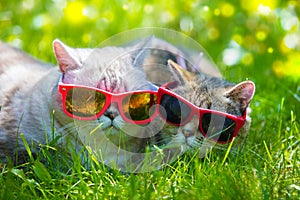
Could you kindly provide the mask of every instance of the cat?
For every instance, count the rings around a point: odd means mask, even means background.
[[[168,64],[171,70],[177,78],[180,83],[176,88],[169,89],[184,98],[193,104],[199,107],[223,112],[237,116],[242,116],[245,111],[247,112],[246,120],[235,139],[231,151],[236,152],[238,148],[241,148],[245,141],[250,127],[251,119],[250,115],[251,111],[249,105],[255,93],[255,85],[251,80],[244,81],[238,84],[234,84],[219,77],[211,76],[200,71],[192,73],[171,60],[169,60]],[[199,130],[199,118],[195,115],[188,123],[181,126],[174,132],[174,126],[168,124],[163,128],[162,132],[173,133],[172,139],[167,144],[164,148],[166,151],[174,149],[181,149],[181,153],[177,152],[177,156],[185,152],[189,152],[193,154],[197,151],[198,157],[203,158],[211,149],[222,149],[226,150],[228,148],[228,144],[219,144],[211,140],[204,137]]]
[[[152,90],[152,86],[147,80],[141,68],[137,66],[143,59],[143,46],[147,43],[147,39],[129,47],[79,48],[72,48],[58,40],[53,40],[53,47],[54,53],[58,63],[58,68],[35,59],[20,50],[0,42],[0,103],[1,107],[0,116],[0,160],[6,163],[8,158],[17,163],[22,163],[26,157],[27,152],[20,135],[23,134],[26,141],[32,148],[32,153],[37,155],[39,144],[44,144],[49,140],[59,136],[62,144],[70,140],[78,152],[85,146],[89,146],[93,149],[99,149],[102,153],[101,157],[107,165],[118,168],[126,164],[125,153],[136,153],[142,151],[148,143],[148,137],[139,134],[150,134],[151,130],[150,125],[138,125],[126,123],[119,114],[117,106],[112,104],[99,119],[87,121],[77,120],[67,117],[63,111],[61,95],[58,91],[58,82],[62,76],[62,83],[82,85],[99,88],[112,93],[120,93],[137,90]],[[120,142],[121,132],[128,133],[122,135],[124,141]]]

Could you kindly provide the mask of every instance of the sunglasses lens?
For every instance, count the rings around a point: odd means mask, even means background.
[[[232,139],[233,136],[235,131],[236,125],[236,123],[231,119],[217,114],[213,114],[207,113],[203,115],[202,120],[202,127],[205,134],[207,138],[209,138],[219,142],[227,142]]]
[[[105,104],[106,100],[106,99],[105,95],[101,93],[96,91],[83,88],[73,88],[68,91],[66,98],[66,110],[71,114],[78,117],[90,117],[94,116],[100,112],[103,108]]]
[[[164,116],[167,121],[178,125],[187,120],[191,111],[191,108],[183,102],[172,96],[166,94],[162,96],[160,104],[160,113]]]
[[[148,119],[152,116],[153,113],[151,113],[152,109],[151,108],[157,101],[157,96],[153,94],[147,93],[137,93],[125,97],[122,102],[123,110],[124,108],[124,113],[127,118],[132,120],[135,121],[140,121]]]

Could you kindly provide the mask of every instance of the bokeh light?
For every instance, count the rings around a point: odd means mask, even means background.
[[[287,61],[284,61],[278,60],[273,63],[273,69],[276,74],[281,77],[284,76],[286,76],[296,80],[300,77],[300,52],[295,52],[288,54]]]
[[[235,11],[235,9],[233,5],[229,3],[223,3],[221,6],[221,14],[225,17],[232,17],[230,16],[234,15]]]
[[[83,2],[77,1],[73,1],[75,2],[68,2],[66,7],[64,10],[66,20],[70,23],[76,24],[80,24],[86,21],[87,19],[87,15],[88,13]]]
[[[263,0],[265,1],[257,0],[251,0],[253,1],[245,0],[241,0],[241,4],[242,8],[246,10],[251,13],[257,13],[265,15],[269,14],[270,12],[276,8],[278,4],[278,0]]]

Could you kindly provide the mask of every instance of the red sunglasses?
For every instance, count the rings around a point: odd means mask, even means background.
[[[157,103],[160,104],[159,113],[161,117],[169,123],[173,125],[179,126],[187,124],[192,118],[196,114],[199,118],[199,127],[200,131],[205,138],[211,139],[219,143],[227,143],[231,142],[233,138],[237,135],[239,131],[244,124],[246,117],[246,110],[243,114],[243,116],[237,116],[218,111],[207,109],[201,108],[196,106],[182,97],[171,91],[168,88],[174,87],[177,83],[173,82],[159,87],[158,91],[158,95]]]
[[[62,96],[62,106],[64,111],[66,115],[72,118],[80,120],[94,120],[98,118],[105,113],[107,109],[113,102],[117,104],[121,117],[127,122],[135,124],[142,124],[149,123],[155,116],[155,108],[152,113],[151,107],[156,104],[157,100],[157,91],[145,90],[129,92],[114,94],[97,88],[85,86],[81,86],[72,84],[64,84],[61,80],[58,85],[58,89]]]
[[[71,84],[64,84],[61,80],[58,85],[58,89],[62,96],[62,103],[63,109],[66,115],[75,119],[82,120],[94,120],[102,116],[112,102],[117,103],[121,117],[127,122],[135,124],[143,124],[151,122],[158,114],[169,123],[178,126],[188,123],[194,115],[198,115],[199,119],[199,128],[204,137],[209,138],[219,143],[229,143],[238,133],[238,132],[245,122],[246,111],[242,117],[207,109],[199,108],[182,97],[169,90],[168,87],[174,87],[174,83],[164,85],[159,88],[158,92],[150,90],[144,90],[114,94],[94,87],[82,86]],[[160,104],[160,107],[152,110],[151,107],[156,104]]]

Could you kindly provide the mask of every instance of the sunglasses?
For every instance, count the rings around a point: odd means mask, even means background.
[[[112,103],[116,103],[118,107],[119,112],[124,121],[135,124],[142,124],[149,123],[155,116],[155,109],[150,108],[157,103],[157,92],[150,90],[145,90],[129,92],[120,93],[116,94],[105,91],[97,88],[85,86],[70,84],[64,84],[61,80],[58,85],[58,89],[62,96],[62,104],[63,110],[67,116],[75,119],[82,120],[93,120],[97,119],[102,115],[103,115],[108,108]]]
[[[243,114],[243,116],[237,116],[213,110],[201,108],[196,106],[182,97],[173,92],[168,89],[177,85],[173,82],[159,87],[158,92],[158,97],[157,101],[160,106],[159,111],[160,116],[170,124],[177,126],[185,125],[191,120],[193,116],[197,115],[199,118],[199,129],[203,136],[212,140],[219,143],[227,143],[231,142],[238,133],[241,128],[244,124],[246,117],[246,110]]]
[[[119,112],[124,121],[134,124],[143,124],[151,122],[158,114],[171,125],[179,126],[187,124],[195,114],[199,117],[199,129],[203,136],[219,143],[229,143],[238,133],[241,128],[244,124],[246,117],[246,110],[242,116],[237,116],[218,111],[200,108],[191,103],[182,97],[171,91],[168,89],[176,86],[177,83],[173,82],[159,87],[158,92],[150,90],[135,91],[115,94],[97,88],[71,84],[64,84],[61,80],[58,85],[58,89],[62,96],[62,106],[66,115],[72,118],[80,120],[95,120],[105,113],[105,112],[112,103],[116,103],[119,109]],[[150,109],[157,104],[161,106]]]

